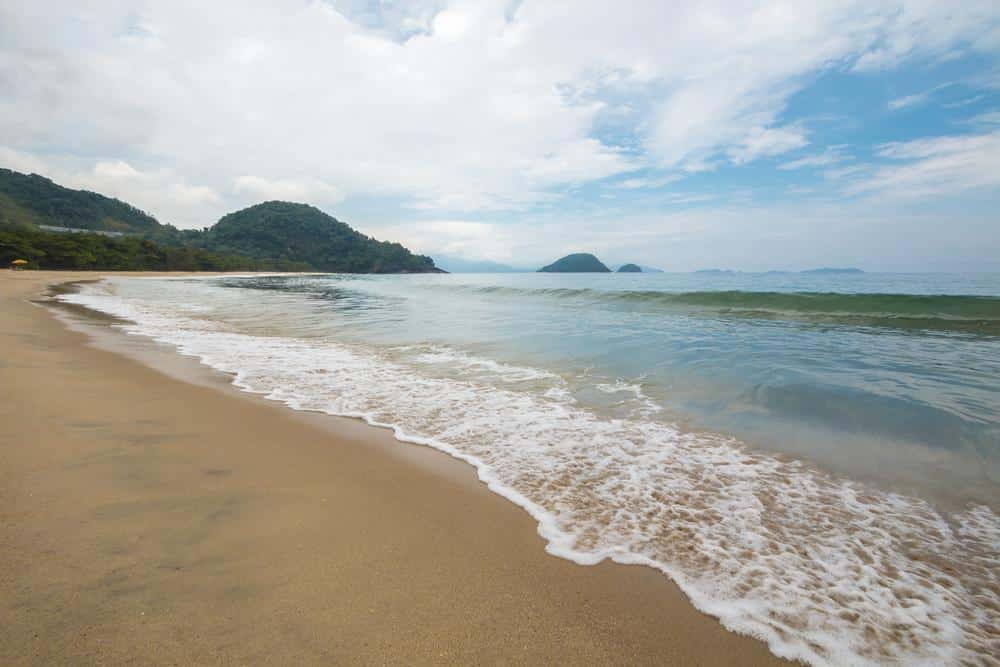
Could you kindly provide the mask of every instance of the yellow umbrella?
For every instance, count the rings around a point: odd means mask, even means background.
[[[12,264],[17,265],[22,265],[30,263],[26,260],[22,259],[17,259],[12,262]]]

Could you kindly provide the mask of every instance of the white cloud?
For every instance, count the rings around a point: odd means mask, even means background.
[[[519,244],[518,237],[521,230],[498,224],[460,220],[440,220],[411,222],[401,224],[362,226],[366,233],[397,240],[416,252],[427,254],[441,254],[479,261],[505,262],[524,259],[515,254],[515,246]]]
[[[893,18],[872,25],[869,35],[870,46],[855,60],[853,70],[861,72],[875,72],[895,67],[908,58],[921,57],[943,60],[954,59],[960,46],[979,52],[995,50],[1000,42],[1000,34],[997,30],[997,6],[993,0],[964,0],[960,3],[936,2],[932,0],[905,0],[890,4],[883,4],[882,9]]]
[[[948,109],[959,108],[973,104],[985,98],[985,95],[975,95],[964,99],[949,103],[942,104],[943,107]]]
[[[872,172],[874,168],[870,165],[866,164],[855,164],[826,170],[822,173],[825,179],[835,181],[843,181],[862,177]]]
[[[990,111],[971,117],[968,122],[973,125],[989,126],[994,125],[1000,125],[1000,111]]]
[[[927,92],[905,96],[891,100],[887,105],[890,110],[897,110],[925,103],[929,97],[929,93]]]
[[[154,213],[164,212],[184,215],[185,211],[197,210],[220,203],[221,199],[216,191],[207,186],[188,184],[180,177],[166,169],[142,171],[121,160],[98,161],[89,172],[55,173],[54,177],[61,183],[73,187],[90,190],[118,198],[142,207]]]
[[[840,163],[847,159],[845,152],[846,146],[841,145],[829,146],[821,153],[809,155],[779,165],[777,169],[784,170],[793,170],[810,167],[824,167]]]
[[[899,0],[887,3],[705,0],[697,3],[634,2],[613,8],[601,1],[420,0],[416,2],[371,3],[363,0],[304,1],[128,3],[118,0],[84,3],[9,0],[0,6],[0,133],[10,152],[0,159],[103,189],[183,226],[201,226],[254,197],[283,197],[331,203],[383,198],[444,217],[479,211],[523,211],[554,201],[579,185],[614,177],[639,180],[635,172],[649,168],[658,178],[776,156],[807,144],[807,127],[785,118],[788,100],[819,72],[865,63],[891,66],[907,58],[942,57],[960,48],[985,49],[993,45],[999,11],[994,2],[940,3]],[[610,117],[622,133],[601,131]]]
[[[675,193],[663,199],[666,203],[677,204],[682,204],[701,203],[715,200],[717,197],[711,194],[681,193]]]
[[[955,82],[946,82],[922,92],[900,97],[889,101],[887,105],[889,109],[894,111],[910,107],[922,105],[929,101],[937,91],[953,86]]]
[[[740,144],[729,149],[728,153],[731,161],[735,164],[742,164],[763,157],[770,157],[803,147],[808,143],[801,128],[785,126],[787,127],[766,128],[760,127],[752,128]]]
[[[233,187],[236,193],[247,194],[259,199],[267,199],[290,200],[307,203],[311,201],[326,203],[335,203],[343,200],[343,195],[336,187],[308,178],[300,181],[282,180],[269,180],[261,177],[249,175],[241,175],[235,179]]]
[[[850,187],[849,191],[856,194],[874,194],[910,199],[950,196],[972,190],[1000,187],[1000,130],[983,134],[939,137],[886,144],[879,149],[879,156],[899,163],[882,166]]]
[[[44,162],[33,155],[12,149],[6,146],[0,145],[0,167],[2,167],[26,173],[41,173],[45,171],[45,166]]]
[[[614,184],[615,188],[626,190],[651,189],[657,189],[665,186],[680,179],[680,175],[675,174],[671,175],[656,177],[638,177],[628,178]]]
[[[537,159],[528,169],[530,179],[542,185],[550,184],[555,185],[597,180],[620,173],[636,170],[637,165],[620,151],[607,146],[592,138],[585,138],[564,144],[558,150]]]

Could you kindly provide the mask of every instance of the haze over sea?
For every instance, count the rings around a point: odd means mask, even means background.
[[[302,409],[359,417],[394,429],[401,440],[430,445],[472,463],[489,486],[532,513],[551,553],[587,564],[606,558],[656,567],[675,580],[699,608],[720,618],[727,627],[763,638],[777,654],[819,664],[898,662],[902,664],[990,663],[1000,640],[1000,562],[1000,274],[545,274],[377,276],[331,275],[105,280],[62,298],[131,320],[123,329],[169,343],[234,376],[237,386]]]

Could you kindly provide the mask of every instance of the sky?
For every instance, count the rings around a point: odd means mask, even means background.
[[[534,267],[569,252],[594,252],[608,263],[632,262],[679,271],[712,268],[759,270],[853,265],[871,271],[1000,271],[1000,1],[811,2],[516,0],[272,0],[56,2],[0,0],[0,165],[123,199],[180,228],[202,228],[231,211],[272,198],[310,203],[376,238],[395,240],[424,253]]]

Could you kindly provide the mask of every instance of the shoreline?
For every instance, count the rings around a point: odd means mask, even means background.
[[[569,662],[651,664],[783,664],[759,641],[726,631],[716,619],[700,613],[668,578],[649,567],[611,563],[585,567],[546,554],[534,520],[523,510],[485,488],[470,465],[432,449],[399,442],[390,433],[355,420],[293,410],[230,386],[221,374],[149,341],[127,341],[134,355],[115,348],[126,335],[106,328],[107,339],[67,327],[47,310],[25,300],[50,284],[98,278],[108,273],[21,272],[0,278],[5,350],[0,366],[4,396],[0,406],[7,429],[0,437],[0,498],[3,508],[0,561],[12,564],[0,578],[1,657],[6,665],[70,661],[226,664],[230,662],[367,663]]]

